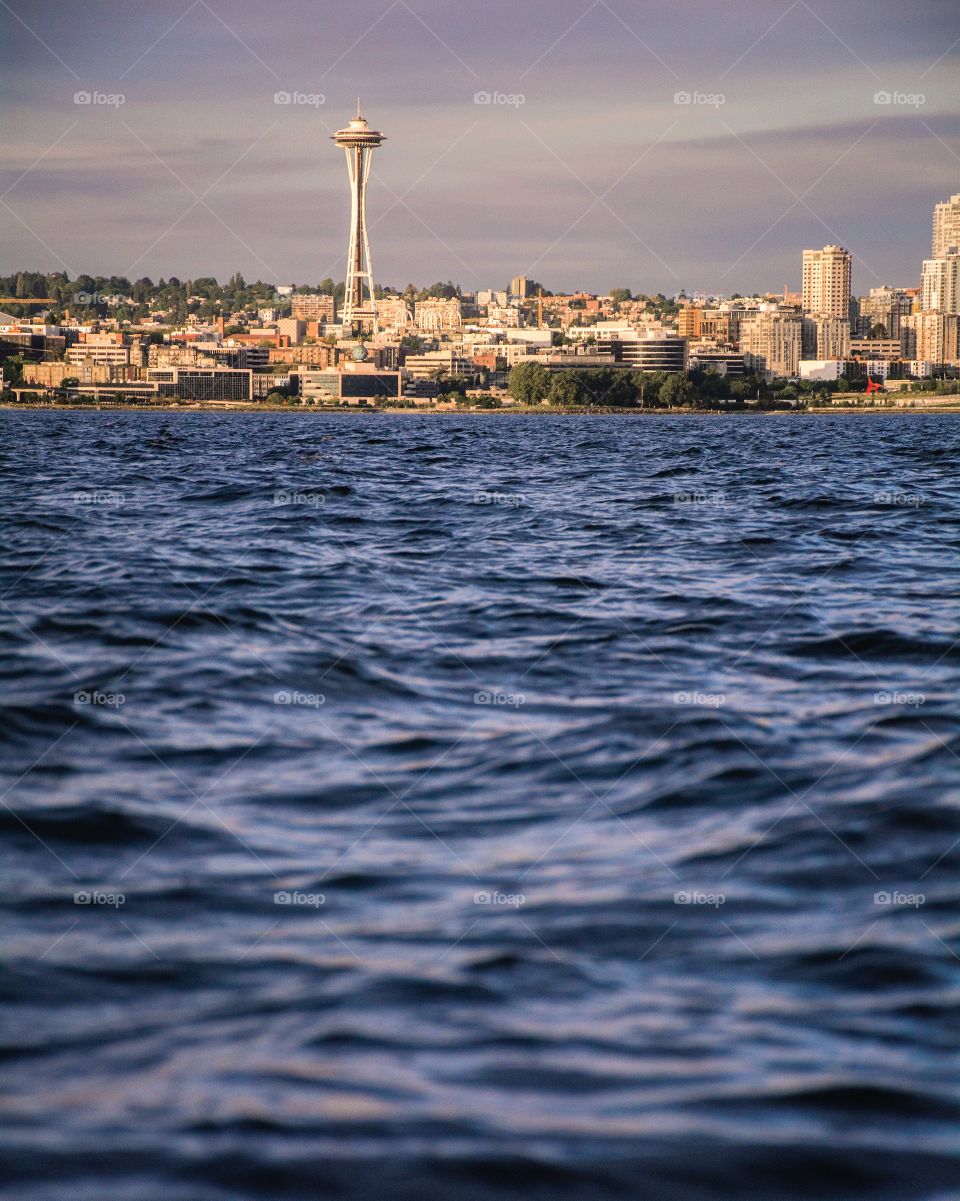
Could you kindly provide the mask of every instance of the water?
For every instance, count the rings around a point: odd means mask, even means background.
[[[619,417],[41,413],[0,413],[5,588],[3,694],[9,780],[4,805],[4,1201],[261,1201],[265,1199],[783,1201],[950,1201],[959,1197],[954,1006],[958,998],[957,770],[958,416]]]

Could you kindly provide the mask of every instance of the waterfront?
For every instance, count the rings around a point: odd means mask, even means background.
[[[960,417],[761,414],[735,425],[703,416],[553,416],[517,423],[377,415],[2,411],[0,481],[5,512],[4,723],[9,736],[3,946],[8,1037],[4,1199],[88,1201],[245,1201],[249,1198],[655,1198],[666,1201],[953,1201],[960,1189],[954,1130],[958,1114],[948,1017],[958,995],[955,711]]]

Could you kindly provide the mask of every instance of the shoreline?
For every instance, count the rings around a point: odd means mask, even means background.
[[[326,408],[315,406],[268,405],[257,402],[152,405],[110,404],[31,403],[0,401],[0,409],[14,411],[178,413],[259,413],[329,415],[378,414],[394,416],[421,416],[442,417],[463,415],[470,416],[628,416],[640,418],[661,416],[716,417],[799,416],[833,414],[879,415],[890,414],[960,413],[960,397],[944,399],[944,404],[928,403],[882,406],[852,405],[811,406],[791,409],[740,408],[736,409],[701,409],[688,407],[659,409],[579,407],[513,406],[506,408],[470,408],[441,410],[426,408],[380,408],[373,406],[354,406],[347,408]]]

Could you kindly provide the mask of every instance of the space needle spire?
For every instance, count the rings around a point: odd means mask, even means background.
[[[370,171],[372,152],[386,139],[382,133],[370,128],[362,114],[358,97],[356,115],[345,128],[338,130],[331,138],[345,152],[351,195],[351,218],[344,300],[342,308],[342,322],[354,335],[377,328],[374,284],[366,218],[366,187]]]

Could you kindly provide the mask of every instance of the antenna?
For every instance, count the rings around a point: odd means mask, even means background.
[[[356,117],[357,120],[361,119],[361,110],[360,97],[357,98]]]

